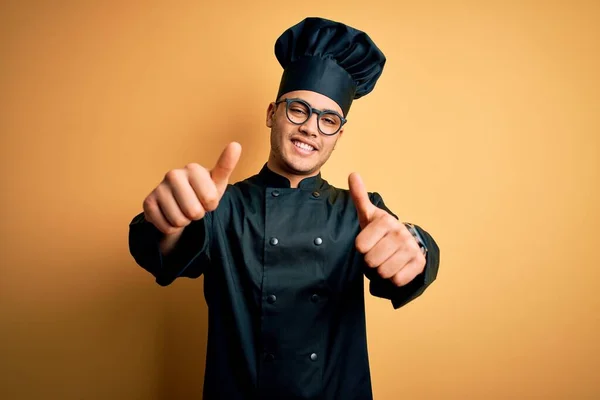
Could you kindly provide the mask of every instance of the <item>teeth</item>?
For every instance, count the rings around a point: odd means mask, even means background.
[[[297,141],[293,141],[294,145],[302,149],[309,151],[313,151],[314,149],[313,147],[309,145],[302,142]]]

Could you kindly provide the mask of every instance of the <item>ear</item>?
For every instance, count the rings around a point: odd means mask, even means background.
[[[272,128],[274,121],[275,118],[276,106],[274,102],[270,103],[267,109],[266,120],[266,125],[268,128]]]

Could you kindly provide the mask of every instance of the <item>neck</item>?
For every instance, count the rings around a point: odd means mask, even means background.
[[[266,166],[272,171],[286,178],[290,181],[290,188],[298,188],[299,183],[304,179],[318,175],[320,171],[318,170],[314,172],[308,173],[305,175],[301,175],[290,172],[281,167],[279,163],[274,160],[272,156],[270,156]]]

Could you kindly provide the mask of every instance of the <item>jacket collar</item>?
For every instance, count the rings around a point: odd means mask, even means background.
[[[277,188],[290,188],[291,186],[290,181],[285,177],[276,173],[268,168],[266,162],[259,173],[252,178],[261,186]],[[299,182],[298,188],[301,189],[312,190],[323,189],[327,187],[328,183],[321,178],[321,173],[314,176],[305,178]]]

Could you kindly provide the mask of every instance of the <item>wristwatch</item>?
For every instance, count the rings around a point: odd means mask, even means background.
[[[422,237],[414,225],[410,223],[404,223],[404,224],[408,230],[410,232],[417,242],[420,248],[423,255],[426,256],[428,250]]]

